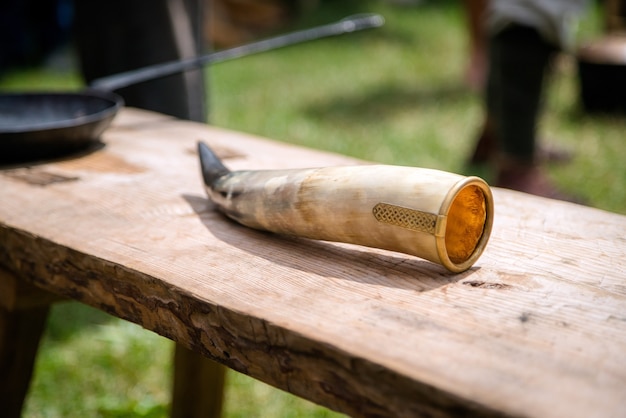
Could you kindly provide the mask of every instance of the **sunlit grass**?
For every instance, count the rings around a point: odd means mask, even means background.
[[[54,306],[39,353],[29,395],[23,416],[33,418],[99,417],[108,418],[155,418],[168,416],[172,383],[172,363],[174,344],[170,341],[129,322],[123,321],[91,308],[75,302],[67,302]],[[281,417],[290,418],[316,417],[321,418],[339,417],[340,415],[233,371],[228,371],[223,416],[227,418]]]

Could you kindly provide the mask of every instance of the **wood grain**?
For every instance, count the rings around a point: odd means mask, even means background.
[[[241,372],[352,416],[444,416],[621,417],[626,409],[626,217],[586,207],[495,189],[495,221],[490,242],[473,269],[454,276],[435,264],[406,255],[352,245],[283,237],[245,228],[217,213],[204,195],[195,148],[197,139],[229,152],[225,163],[232,169],[297,168],[360,163],[351,159],[193,123],[161,118],[146,112],[126,108],[103,138],[106,147],[80,159],[0,171],[0,262],[40,288],[81,301],[138,324]],[[25,171],[73,179],[43,185],[21,180]]]

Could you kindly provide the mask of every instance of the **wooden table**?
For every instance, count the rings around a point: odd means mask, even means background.
[[[46,295],[54,294],[80,301],[154,331],[197,353],[258,379],[338,411],[357,416],[435,416],[626,417],[626,217],[594,209],[498,189],[494,190],[496,213],[492,237],[482,257],[471,270],[454,276],[441,267],[414,257],[362,247],[278,236],[245,228],[217,213],[203,192],[195,148],[197,139],[211,144],[231,169],[287,168],[352,164],[355,160],[126,108],[103,138],[107,147],[81,158],[0,172],[0,264],[16,275],[0,275],[0,299],[5,319],[0,348],[4,360],[0,398],[17,390],[7,383],[9,354],[18,340],[24,347],[36,347],[37,336],[20,334],[19,330],[41,328],[41,316],[45,317]],[[50,293],[38,294],[28,284]],[[28,376],[28,367],[22,367],[20,376]]]

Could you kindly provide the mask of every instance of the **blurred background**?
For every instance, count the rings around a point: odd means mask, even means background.
[[[203,70],[206,78],[207,121],[215,125],[299,145],[326,150],[381,163],[426,167],[490,178],[489,168],[466,164],[482,122],[483,107],[480,90],[470,75],[471,50],[467,16],[461,0],[212,0],[204,5],[203,50],[218,50],[272,35],[331,22],[354,13],[377,12],[387,19],[382,28],[312,42],[212,65]],[[76,303],[55,305],[44,337],[24,417],[165,417],[170,403],[172,343],[143,329]],[[626,214],[626,118],[623,111],[588,111],[581,100],[581,82],[577,55],[562,53],[558,58],[548,84],[540,130],[543,143],[572,152],[572,162],[548,166],[550,176],[562,190],[582,196],[590,207]],[[4,0],[0,8],[0,92],[39,90],[77,91],[84,87],[74,36],[74,8],[71,0]],[[224,409],[225,417],[327,417],[339,415],[238,374],[229,371]],[[618,13],[607,13],[609,1],[594,2],[575,33],[578,46],[604,37],[608,30],[621,29]],[[624,86],[617,81],[615,92]]]

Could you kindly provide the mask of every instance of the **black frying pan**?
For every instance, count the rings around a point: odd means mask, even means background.
[[[94,145],[124,103],[122,97],[111,91],[138,83],[163,77],[199,67],[206,64],[223,61],[302,42],[379,26],[385,22],[381,16],[373,14],[364,14],[348,17],[337,22],[260,41],[184,60],[164,63],[146,67],[94,80],[86,91],[75,93],[34,93],[0,94],[0,162],[11,162],[44,158],[52,158],[82,150]]]

